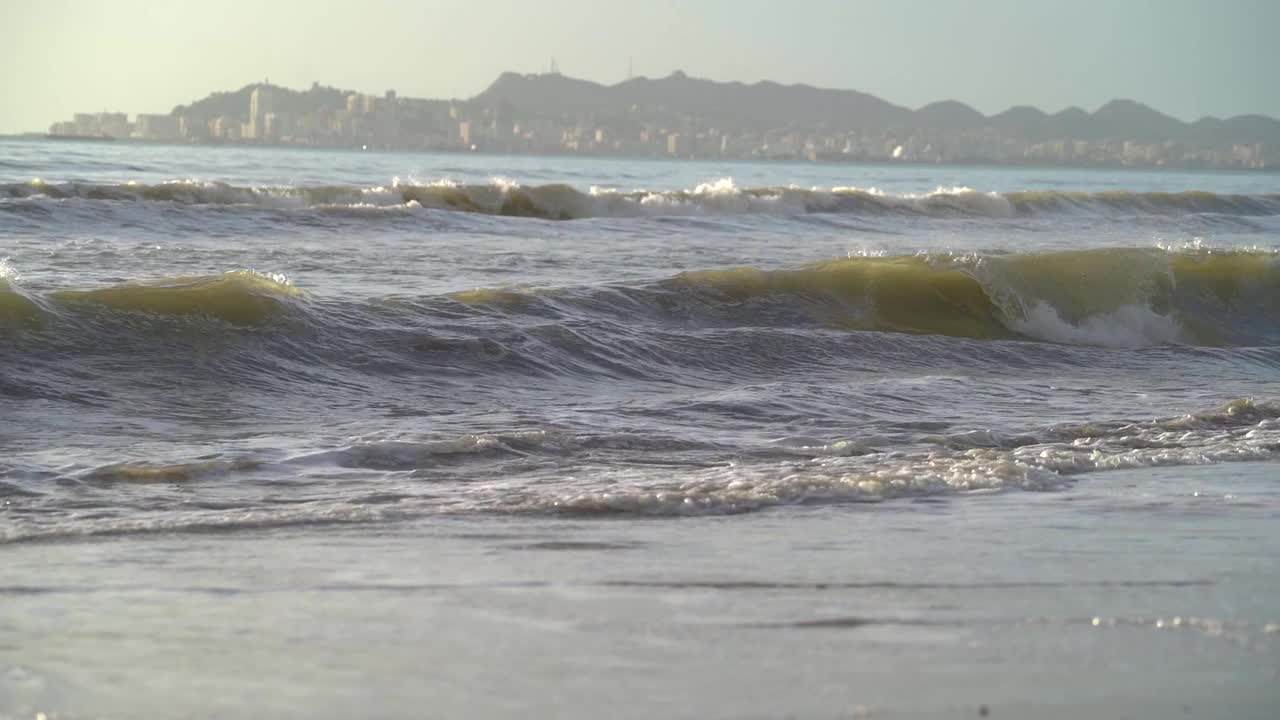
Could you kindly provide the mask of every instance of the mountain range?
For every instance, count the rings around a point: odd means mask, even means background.
[[[615,114],[637,107],[663,108],[675,114],[694,115],[725,128],[760,130],[794,125],[881,131],[898,129],[955,132],[990,130],[1005,136],[1034,141],[1061,138],[1092,140],[1118,138],[1145,141],[1186,141],[1224,143],[1280,143],[1280,120],[1260,115],[1245,115],[1224,119],[1207,117],[1188,124],[1133,100],[1115,99],[1091,114],[1075,106],[1050,115],[1030,106],[1017,106],[990,117],[957,100],[938,101],[913,110],[858,91],[825,89],[799,84],[720,82],[690,77],[679,71],[658,80],[638,77],[609,86],[556,74],[524,75],[506,72],[472,100],[485,105],[508,105],[545,114],[572,112]]]
[[[1260,115],[1245,115],[1222,119],[1209,116],[1189,124],[1133,100],[1115,99],[1091,113],[1074,106],[1052,114],[1030,106],[1017,106],[989,117],[955,99],[935,102],[913,110],[855,90],[824,89],[802,84],[721,82],[695,78],[678,71],[660,79],[636,77],[610,86],[553,73],[534,74],[502,73],[487,89],[468,100],[456,101],[484,108],[502,109],[513,117],[591,115],[603,120],[637,114],[699,119],[699,125],[739,131],[761,131],[790,127],[858,130],[862,132],[925,131],[956,133],[991,131],[1003,137],[1035,142],[1056,139],[1094,140],[1119,139],[1147,142],[1179,141],[1218,145],[1262,143],[1273,147],[1280,144],[1280,120]],[[317,85],[304,92],[274,87],[274,103],[277,112],[304,113],[343,108],[348,91]],[[172,114],[211,118],[221,115],[244,116],[254,84],[236,91],[216,93],[189,105],[175,107]],[[446,106],[450,101],[418,101]]]

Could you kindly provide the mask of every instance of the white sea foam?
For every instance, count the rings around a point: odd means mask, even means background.
[[[1121,469],[1271,460],[1280,455],[1280,405],[1241,400],[1207,412],[1173,418],[1114,426],[1059,427],[1037,436],[1000,438],[989,447],[973,447],[973,432],[965,432],[941,443],[958,446],[929,450],[910,449],[868,454],[841,451],[870,448],[870,444],[837,442],[809,445],[784,441],[784,445],[814,458],[809,463],[741,464],[685,472],[675,478],[655,478],[652,473],[632,468],[602,468],[561,487],[532,488],[488,500],[494,508],[518,511],[689,515],[745,512],[778,505],[878,502],[897,498],[1010,490],[1047,491],[1068,488],[1078,474]]]
[[[384,509],[357,503],[336,502],[311,504],[285,508],[256,508],[210,511],[139,512],[128,517],[110,517],[51,519],[46,521],[18,522],[0,528],[0,544],[25,541],[94,536],[128,535],[151,533],[202,533],[237,530],[282,528],[301,526],[376,522],[389,516]]]
[[[515,180],[506,177],[498,176],[490,177],[490,185],[495,187],[504,191],[509,191],[521,188],[521,184]]]
[[[1223,196],[1206,193],[1155,193],[983,192],[966,186],[938,187],[928,192],[891,194],[875,187],[836,186],[828,188],[796,186],[741,187],[731,176],[710,179],[683,190],[638,189],[627,192],[600,186],[580,191],[563,184],[525,185],[507,177],[491,177],[486,185],[464,185],[446,177],[428,181],[396,176],[386,186],[358,187],[253,186],[239,187],[192,178],[147,185],[132,182],[116,184],[48,183],[39,180],[0,186],[0,197],[84,198],[98,200],[144,200],[199,204],[247,205],[274,208],[296,208],[348,203],[398,204],[412,200],[444,210],[532,215],[555,219],[672,214],[744,214],[860,213],[1003,218],[1059,212],[1094,214],[1176,214],[1201,213],[1258,218],[1280,215],[1280,195]],[[514,211],[503,202],[519,192],[524,199]]]
[[[1112,311],[1090,316],[1075,324],[1064,320],[1053,306],[1044,302],[1036,302],[1026,312],[1025,317],[1011,320],[1014,330],[1027,336],[1059,343],[1122,348],[1144,347],[1152,345],[1185,343],[1186,339],[1182,328],[1176,319],[1155,313],[1149,306],[1141,304],[1127,304]]]
[[[11,263],[8,257],[0,257],[0,281],[17,281],[20,277],[18,271]]]

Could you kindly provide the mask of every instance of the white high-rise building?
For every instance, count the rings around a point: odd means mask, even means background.
[[[133,135],[138,138],[154,140],[171,140],[179,137],[179,126],[178,119],[170,115],[162,114],[146,114],[140,113],[136,116]]]
[[[258,86],[252,92],[250,97],[249,120],[247,130],[249,139],[265,139],[267,134],[265,129],[264,118],[265,114],[273,111],[273,94],[270,86]]]

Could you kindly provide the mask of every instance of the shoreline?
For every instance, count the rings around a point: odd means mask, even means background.
[[[1035,162],[937,162],[906,160],[859,160],[825,159],[810,160],[790,157],[675,157],[664,155],[637,155],[606,153],[559,153],[471,150],[462,148],[398,149],[393,148],[271,143],[221,142],[184,142],[126,138],[105,138],[70,136],[51,138],[44,133],[20,133],[16,134],[0,134],[0,141],[103,144],[194,148],[284,150],[315,152],[363,153],[386,155],[445,155],[498,157],[564,159],[597,159],[653,162],[755,164],[787,166],[908,167],[970,169],[999,169],[1142,172],[1151,173],[1201,173],[1231,175],[1280,175],[1280,167],[1245,168],[1181,165],[1090,164],[1047,164]]]

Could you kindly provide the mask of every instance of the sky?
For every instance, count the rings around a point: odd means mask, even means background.
[[[479,0],[341,0],[221,0],[214,2],[135,0],[0,0],[0,133],[40,131],[78,111],[168,112],[176,105],[259,81],[303,89],[314,81],[360,92],[381,93],[389,88],[409,97],[464,98],[477,94],[503,71],[542,72],[554,56],[562,73],[607,84],[626,79],[629,63],[637,76],[662,77],[678,69],[696,77],[751,82],[762,80],[861,90],[912,108],[938,100],[956,98],[989,115],[1015,105],[1034,105],[1050,112],[1074,105],[1091,111],[1113,98],[1132,98],[1183,120],[1251,113],[1280,116],[1280,41],[1280,0],[966,0],[942,1],[816,0]]]

